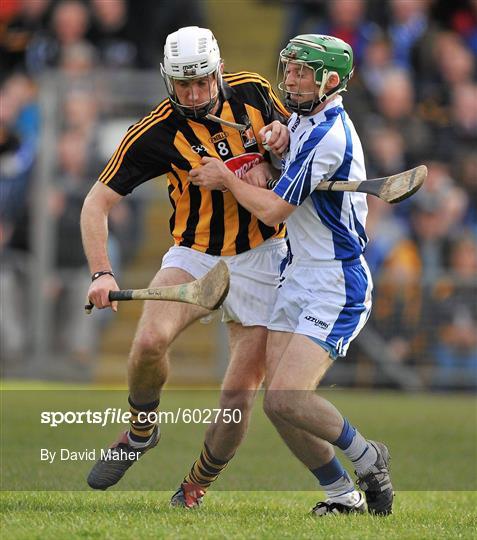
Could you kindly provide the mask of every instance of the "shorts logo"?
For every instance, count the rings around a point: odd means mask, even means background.
[[[312,316],[306,316],[305,319],[313,323],[314,325],[319,327],[323,329],[327,329],[329,326],[329,324]]]

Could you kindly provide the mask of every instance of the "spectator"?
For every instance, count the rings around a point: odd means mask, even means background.
[[[397,244],[403,241],[406,236],[406,226],[398,220],[393,212],[393,207],[387,203],[375,197],[368,197],[368,216],[366,224],[366,232],[370,240],[369,244],[366,251],[366,259],[370,268],[372,275],[378,276],[382,269],[383,262],[387,260]]]
[[[364,85],[371,96],[374,97],[378,95],[382,92],[387,73],[393,69],[392,62],[392,50],[390,41],[382,34],[377,34],[369,43],[364,52],[363,62],[359,70],[359,75],[363,81]]]
[[[2,151],[0,159],[0,213],[4,231],[7,239],[16,218],[22,211],[26,204],[29,184],[37,152],[39,133],[39,110],[36,98],[36,87],[31,79],[23,75],[19,74],[11,76],[5,83],[1,92],[0,128],[2,133]]]
[[[450,32],[440,32],[433,38],[431,51],[426,58],[421,59],[419,70],[420,75],[417,84],[419,95],[419,112],[420,116],[430,122],[435,129],[448,127],[451,122],[451,102],[453,89],[460,85],[472,82],[475,71],[475,64],[474,59],[469,49],[465,47],[458,36]]]
[[[468,83],[455,86],[452,93],[452,123],[455,139],[456,150],[461,149],[465,146],[470,151],[475,150],[477,143],[477,84],[472,84]]]
[[[415,114],[414,107],[414,91],[410,76],[406,71],[395,69],[386,73],[383,79],[383,85],[377,96],[376,109],[376,114],[370,116],[367,122],[368,130],[382,125],[396,130],[401,134],[405,143],[405,154],[408,160],[407,165],[414,166],[430,155],[433,143],[430,130],[426,123]]]
[[[464,153],[472,152],[476,148],[477,142],[477,84],[469,83],[455,85],[451,90],[450,116],[449,121],[437,131],[436,144],[435,149],[444,159],[451,160],[458,158]]]
[[[389,33],[393,46],[393,55],[395,64],[407,70],[411,69],[411,52],[414,45],[417,41],[424,33],[428,26],[428,8],[429,2],[426,0],[391,0],[392,19],[389,28]]]
[[[374,23],[365,19],[365,11],[366,5],[364,0],[335,0],[327,4],[329,20],[319,26],[317,33],[327,35],[332,35],[341,39],[348,43],[352,46],[355,60],[355,65],[360,67],[367,45],[375,38],[379,31],[378,26]]]
[[[163,46],[167,35],[181,27],[196,25],[203,28],[206,18],[206,2],[199,0],[128,0],[128,24],[134,37],[134,42],[139,44],[139,63],[141,68],[151,68],[158,69],[162,60]]]
[[[455,161],[456,165],[455,167],[459,183],[463,188],[467,194],[469,202],[464,218],[465,225],[477,236],[477,152],[473,151],[466,151],[457,153]]]
[[[463,6],[456,10],[451,19],[451,28],[456,32],[463,37],[466,43],[472,51],[475,56],[477,56],[477,4],[476,0],[470,0],[467,6]]]
[[[85,140],[89,150],[89,167],[88,172],[92,174],[97,172],[100,166],[96,152],[98,146],[97,142],[98,130],[98,113],[99,105],[97,95],[79,88],[80,89],[74,89],[67,94],[63,106],[63,128],[67,130],[73,130],[79,132]]]
[[[127,23],[128,19],[127,6],[125,0],[108,0],[108,3],[103,0],[91,0],[92,16],[92,27],[89,34],[89,39],[95,46],[99,53],[101,66],[115,68],[135,67],[138,62],[138,47],[132,35],[130,27]]]
[[[468,203],[468,197],[460,187],[456,186],[454,181],[449,175],[448,167],[443,162],[432,162],[428,164],[428,177],[424,186],[412,200],[412,205],[410,219],[414,246],[420,260],[420,274],[424,284],[429,285],[441,276],[445,271],[450,239],[460,231]]]
[[[375,178],[394,174],[405,169],[408,161],[405,153],[406,149],[406,145],[403,137],[398,130],[392,127],[378,126],[368,131],[366,138],[367,142],[366,146],[368,159],[368,168],[367,166],[368,177]]]
[[[326,3],[324,0],[283,0],[284,8],[284,17],[285,25],[279,46],[280,49],[293,37],[300,34],[305,34],[310,32],[321,23],[324,15]]]
[[[440,33],[435,43],[434,54],[434,59],[437,65],[439,71],[440,81],[443,86],[448,85],[453,88],[456,85],[472,81],[475,70],[475,61],[471,52],[462,42],[462,41],[457,35],[450,33]]]
[[[51,0],[21,0],[21,7],[19,12],[6,26],[0,46],[0,50],[2,78],[15,70],[27,70],[31,74],[36,74],[35,65],[40,62],[44,49],[47,44],[47,34],[51,11]]]
[[[87,86],[81,79],[92,75],[92,73],[98,62],[97,51],[92,44],[84,41],[72,45],[65,49],[62,54],[59,67],[62,73],[68,78],[74,87],[76,82],[78,86],[82,85]]]
[[[89,273],[82,246],[79,224],[82,203],[89,188],[89,180],[87,176],[88,148],[82,133],[78,131],[67,131],[61,137],[58,144],[58,154],[59,174],[49,198],[49,209],[55,221],[55,231],[56,235],[54,272],[50,280],[50,293],[55,301],[56,306],[53,312],[56,316],[55,324],[58,350],[79,364],[87,364],[91,361],[97,345],[99,328],[96,317],[85,317],[80,307],[84,301],[84,291],[89,287]]]
[[[477,242],[473,236],[466,234],[457,239],[451,250],[449,278],[439,281],[434,288],[433,318],[436,328],[436,337],[435,344],[432,349],[436,364],[433,381],[433,385],[438,388],[451,388],[464,386],[474,390],[477,388],[477,334],[475,330],[477,326],[477,280]]]
[[[467,198],[463,190],[455,186],[444,163],[428,163],[429,175],[425,185],[412,200],[410,220],[411,228],[410,233],[396,240],[392,237],[392,246],[382,264],[377,286],[378,291],[374,311],[373,323],[375,327],[387,341],[395,357],[402,362],[414,364],[425,360],[428,340],[427,330],[431,327],[428,323],[430,286],[445,273],[450,235],[457,232],[461,224]]]
[[[0,100],[2,105],[0,109],[0,285],[2,293],[2,314],[0,318],[0,338],[3,360],[20,361],[25,345],[25,314],[23,308],[24,300],[22,293],[25,289],[26,271],[29,265],[25,235],[27,231],[25,225],[31,176],[37,152],[39,132],[39,113],[36,98],[36,87],[30,79],[23,75],[14,75],[7,80],[0,92]]]
[[[47,68],[51,68],[58,67],[61,63],[63,56],[69,48],[73,47],[79,43],[85,42],[85,37],[89,27],[89,12],[87,6],[79,0],[61,0],[53,9],[49,32],[45,40],[40,54],[33,58],[31,69],[37,74],[41,73]]]

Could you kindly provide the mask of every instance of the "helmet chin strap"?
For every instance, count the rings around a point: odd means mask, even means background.
[[[331,74],[329,72],[326,68],[324,68],[322,74],[322,79],[319,88],[319,93],[318,95],[320,100],[325,94],[325,88],[329,78]]]

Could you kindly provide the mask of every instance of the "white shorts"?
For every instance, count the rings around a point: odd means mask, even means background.
[[[282,282],[279,288],[276,303],[268,326],[270,330],[284,331],[306,335],[313,339],[324,342],[332,352],[331,356],[345,356],[350,342],[357,336],[369,317],[372,303],[372,278],[364,257],[349,262],[331,261],[316,262],[316,265],[303,266],[294,262],[286,268],[282,275]]]
[[[276,298],[280,264],[287,252],[286,242],[282,239],[268,239],[258,247],[237,255],[219,257],[200,252],[187,247],[177,246],[172,246],[163,257],[161,269],[166,268],[179,268],[187,272],[197,279],[201,277],[207,272],[221,259],[227,263],[231,277],[229,293],[221,308],[223,313],[222,318],[224,322],[234,321],[246,326],[267,326]]]

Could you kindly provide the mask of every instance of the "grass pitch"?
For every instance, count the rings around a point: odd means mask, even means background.
[[[109,406],[126,406],[126,392],[66,391],[60,387],[46,391],[17,391],[8,387],[2,394],[1,502],[2,512],[2,538],[190,538],[193,534],[203,538],[370,538],[474,538],[477,527],[476,421],[477,411],[473,396],[447,395],[407,395],[390,392],[365,392],[330,390],[323,393],[367,436],[387,442],[392,454],[392,474],[397,493],[394,514],[387,518],[365,516],[342,516],[317,519],[310,516],[309,509],[324,496],[316,487],[316,481],[291,455],[264,416],[258,402],[247,438],[234,459],[205,499],[203,507],[194,512],[168,508],[169,498],[199,452],[206,425],[179,424],[162,426],[163,438],[158,447],[141,459],[119,484],[106,492],[86,491],[85,477],[92,464],[88,462],[40,463],[38,452],[41,447],[81,449],[105,447],[113,440],[119,429],[117,425],[94,429],[90,426],[63,426],[52,428],[39,424],[40,410],[104,409]],[[183,406],[204,408],[217,406],[217,392],[187,391],[167,391],[160,406],[171,411]]]
[[[475,513],[477,498],[474,492],[397,492],[394,514],[384,519],[367,515],[314,518],[307,513],[319,498],[311,492],[210,492],[201,508],[192,512],[168,507],[170,493],[158,492],[114,492],[96,493],[68,492],[2,493],[3,520],[2,535],[3,539],[87,538],[110,539],[153,538],[189,538],[278,539],[282,538],[371,539],[377,538],[396,539],[441,539],[475,538],[477,523]]]

